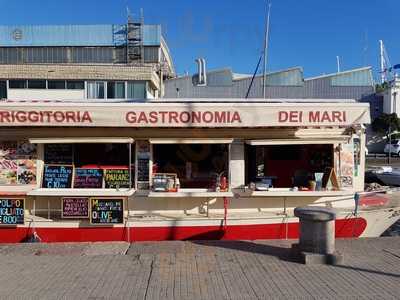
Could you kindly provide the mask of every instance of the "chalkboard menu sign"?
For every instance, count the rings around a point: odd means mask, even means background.
[[[88,198],[78,197],[65,197],[63,198],[62,199],[62,218],[89,218],[89,200]]]
[[[44,151],[44,162],[47,164],[72,164],[73,162],[73,145],[71,144],[45,144]]]
[[[130,182],[129,169],[105,169],[104,174],[105,188],[129,188],[130,186]]]
[[[149,179],[150,167],[150,160],[151,156],[150,149],[150,144],[146,141],[137,141],[136,146],[137,144],[137,152],[136,156],[137,168],[136,166],[137,174],[137,188],[140,189],[145,190],[149,189],[149,183],[150,177]]]
[[[42,187],[45,188],[71,188],[72,184],[73,172],[73,166],[65,165],[45,165],[43,174]]]
[[[123,205],[123,198],[90,198],[91,206],[91,215],[90,219],[92,224],[118,224],[123,223],[123,212],[124,214]]]
[[[93,169],[75,168],[74,183],[74,188],[102,188],[103,184],[103,171],[100,169]]]
[[[149,158],[138,158],[137,161],[137,177],[138,177],[137,181],[139,181],[144,182],[149,181],[149,162],[150,162]]]
[[[24,199],[6,199],[2,198],[4,199],[0,199],[0,225],[13,225],[24,224]]]

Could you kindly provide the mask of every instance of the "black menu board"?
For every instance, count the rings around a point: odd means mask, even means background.
[[[139,181],[144,182],[149,181],[149,165],[150,159],[148,158],[138,158],[137,161],[137,177],[138,177],[137,181]]]
[[[3,198],[1,199],[0,200],[0,225],[13,225],[24,224],[24,199],[7,199]]]
[[[93,169],[79,168],[75,168],[74,181],[74,188],[102,188],[103,184],[103,170],[101,169]]]
[[[104,174],[105,188],[130,188],[130,182],[129,169],[104,169]]]
[[[73,172],[73,166],[67,165],[44,165],[42,185],[43,188],[71,188],[72,184]]]
[[[143,190],[148,190],[149,188],[149,183],[150,177],[149,179],[150,167],[150,160],[151,156],[150,149],[150,144],[146,141],[137,141],[136,145],[137,145],[136,165],[137,179],[137,188]]]
[[[123,212],[124,214],[123,205],[123,198],[90,198],[91,205],[91,212],[90,219],[92,224],[118,224],[123,223]]]
[[[80,197],[63,197],[62,200],[62,218],[89,218],[89,200],[88,198]]]
[[[73,145],[71,144],[45,144],[44,149],[44,162],[47,164],[72,164],[73,162]]]

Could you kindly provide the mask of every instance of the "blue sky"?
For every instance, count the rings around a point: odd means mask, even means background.
[[[237,73],[253,73],[262,47],[265,11],[265,0],[212,0],[194,1],[180,0],[35,0],[0,0],[0,24],[99,24],[124,23],[126,19],[126,5],[138,17],[140,8],[144,9],[145,23],[161,24],[173,56],[176,68],[179,74],[188,71],[192,73],[197,69],[193,60],[197,57],[206,57],[208,70],[231,66]],[[399,24],[400,0],[272,0],[271,33],[268,70],[277,70],[295,66],[302,66],[307,77],[336,71],[336,55],[340,56],[342,70],[372,65],[376,76],[378,67],[378,40],[383,39],[392,64],[400,63],[400,35]]]

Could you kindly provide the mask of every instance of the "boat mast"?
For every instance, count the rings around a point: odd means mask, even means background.
[[[266,97],[266,79],[267,59],[268,52],[269,38],[269,27],[270,19],[271,3],[266,2],[269,4],[266,7],[266,11],[267,17],[265,30],[264,49],[264,57],[263,76],[263,99],[267,98]]]
[[[381,80],[382,85],[386,80],[386,70],[385,65],[384,48],[383,41],[381,40],[379,40],[380,48],[380,56]]]

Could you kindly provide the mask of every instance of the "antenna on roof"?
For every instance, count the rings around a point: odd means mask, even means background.
[[[131,12],[127,4],[126,8],[127,16],[128,23],[131,22],[132,22],[132,17]]]
[[[367,62],[368,46],[368,33],[367,28],[364,33],[364,39],[363,56],[363,60],[364,66],[367,66]]]
[[[340,57],[338,56],[336,56],[337,64],[337,73],[340,73]]]
[[[144,23],[144,12],[143,8],[140,8],[140,21],[143,26]]]

